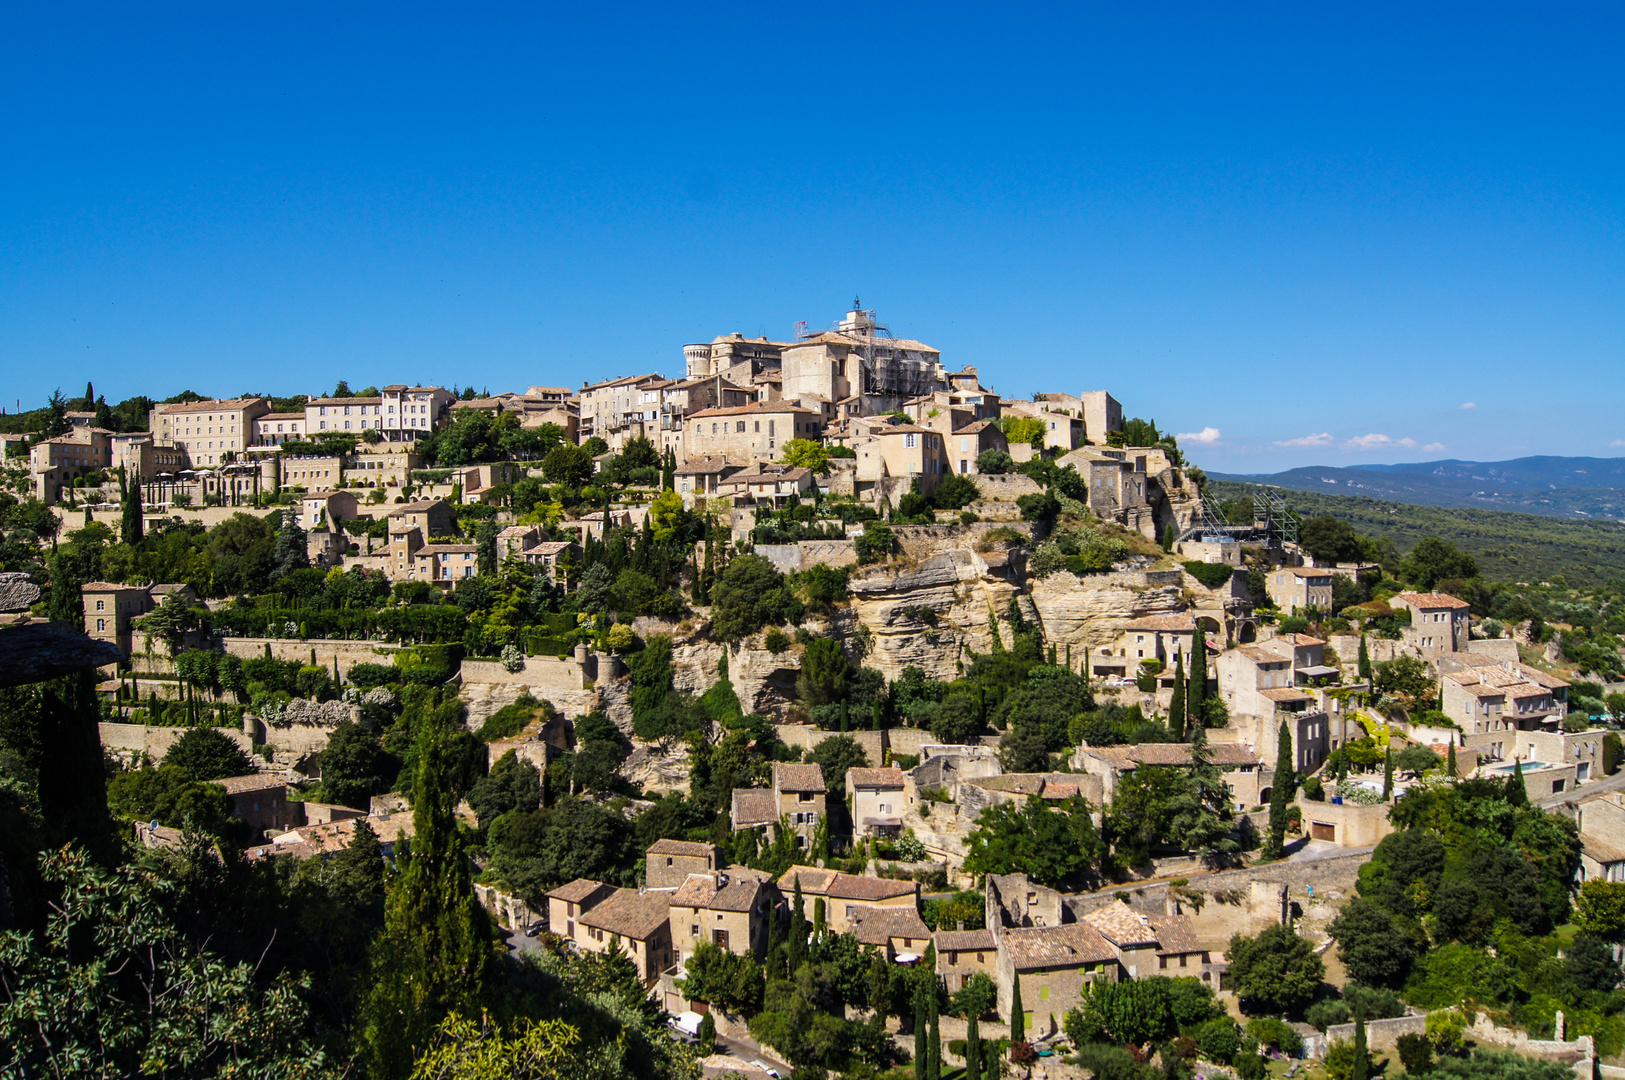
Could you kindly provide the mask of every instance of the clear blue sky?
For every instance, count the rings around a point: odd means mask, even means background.
[[[0,44],[0,398],[34,407],[56,386],[77,395],[88,377],[105,396],[327,391],[340,376],[356,385],[421,379],[500,390],[681,367],[681,344],[732,331],[785,337],[795,321],[832,322],[857,292],[897,334],[924,339],[1007,394],[1103,388],[1168,431],[1219,434],[1186,446],[1210,469],[1252,472],[1299,464],[1625,452],[1625,154],[1619,5],[1301,5],[456,5],[12,5]]]

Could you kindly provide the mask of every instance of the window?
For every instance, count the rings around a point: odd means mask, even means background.
[[[96,621],[96,628],[98,632],[105,632],[105,619],[99,618]]]
[[[100,611],[105,610],[105,601],[98,599],[96,602],[96,610]]]
[[[917,444],[917,436],[913,433],[907,433],[905,436],[905,448],[916,448]]]
[[[744,433],[746,429],[746,422],[742,420],[737,422],[736,433]]]

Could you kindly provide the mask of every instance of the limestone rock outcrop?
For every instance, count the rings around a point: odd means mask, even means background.
[[[984,653],[991,649],[990,610],[1002,613],[1016,590],[1006,579],[990,570],[988,559],[968,548],[956,548],[934,555],[907,569],[880,565],[855,576],[851,583],[852,609],[858,622],[872,635],[873,644],[863,663],[880,671],[889,679],[897,679],[905,667],[919,667],[931,678],[953,679],[957,675],[956,664],[965,648]]]
[[[1077,575],[1062,571],[1030,580],[1030,593],[1043,628],[1046,642],[1064,648],[1070,644],[1076,650],[1090,650],[1116,642],[1125,623],[1145,616],[1175,613],[1185,609],[1178,572],[1115,571],[1107,574]]]

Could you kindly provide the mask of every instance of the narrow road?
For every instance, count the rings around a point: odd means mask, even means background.
[[[716,1038],[717,1053],[726,1053],[747,1064],[759,1060],[771,1066],[783,1077],[789,1077],[792,1067],[765,1050],[747,1036],[729,1037],[718,1034]]]

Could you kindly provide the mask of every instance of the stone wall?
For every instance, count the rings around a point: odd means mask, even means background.
[[[1371,856],[1366,852],[1352,852],[1322,859],[1302,862],[1281,862],[1224,871],[1191,878],[1191,887],[1207,893],[1210,906],[1214,892],[1230,889],[1249,894],[1255,881],[1287,886],[1289,899],[1300,902],[1309,899],[1309,888],[1321,897],[1330,892],[1351,892],[1357,880],[1359,869]],[[1168,909],[1168,882],[1162,881],[1132,887],[1126,890],[1121,886],[1109,886],[1093,892],[1067,897],[1067,906],[1076,918],[1116,901],[1118,892],[1127,891],[1132,906],[1151,913],[1165,913]]]
[[[468,709],[468,723],[474,727],[525,693],[550,703],[563,714],[573,717],[584,715],[598,707],[598,694],[593,684],[598,664],[591,658],[584,664],[571,657],[542,657],[527,657],[521,670],[510,672],[498,661],[465,660],[461,666],[462,680],[460,696]]]
[[[270,655],[275,659],[310,664],[313,649],[316,664],[331,670],[334,659],[338,658],[341,674],[357,663],[394,664],[394,655],[401,646],[374,640],[356,641],[320,639],[305,640],[284,638],[272,639],[253,637],[218,637],[215,642],[224,652],[244,659],[263,658],[266,654],[266,646],[270,645]]]
[[[1368,1047],[1375,1051],[1396,1052],[1399,1037],[1406,1034],[1426,1034],[1426,1014],[1366,1021]],[[1326,1033],[1327,1043],[1335,1039],[1353,1043],[1356,1024],[1351,1023],[1328,1026]]]
[[[100,742],[105,750],[119,757],[134,757],[144,754],[155,762],[160,762],[174,744],[189,729],[177,726],[153,726],[112,723],[99,723]],[[253,753],[253,740],[239,729],[218,728],[220,732],[232,740],[246,753]]]
[[[1031,537],[1031,524],[1026,522],[1016,524],[982,521],[966,525],[893,525],[893,531],[904,554],[913,558],[923,558],[960,548],[975,548],[981,538],[994,529],[1011,528]]]
[[[1017,473],[1007,474],[977,474],[970,477],[979,489],[982,499],[1014,503],[1019,497],[1029,494],[1040,494],[1043,490],[1042,486],[1027,476]]]
[[[837,567],[857,565],[856,545],[853,540],[824,539],[799,541],[791,544],[773,545],[756,545],[753,551],[769,560],[781,573],[794,573],[819,564]]]
[[[843,732],[825,730],[802,724],[781,724],[774,726],[779,738],[787,745],[810,751],[827,739],[845,734],[851,737],[863,747],[871,767],[879,767],[883,759],[884,737],[887,733],[867,730]]]

